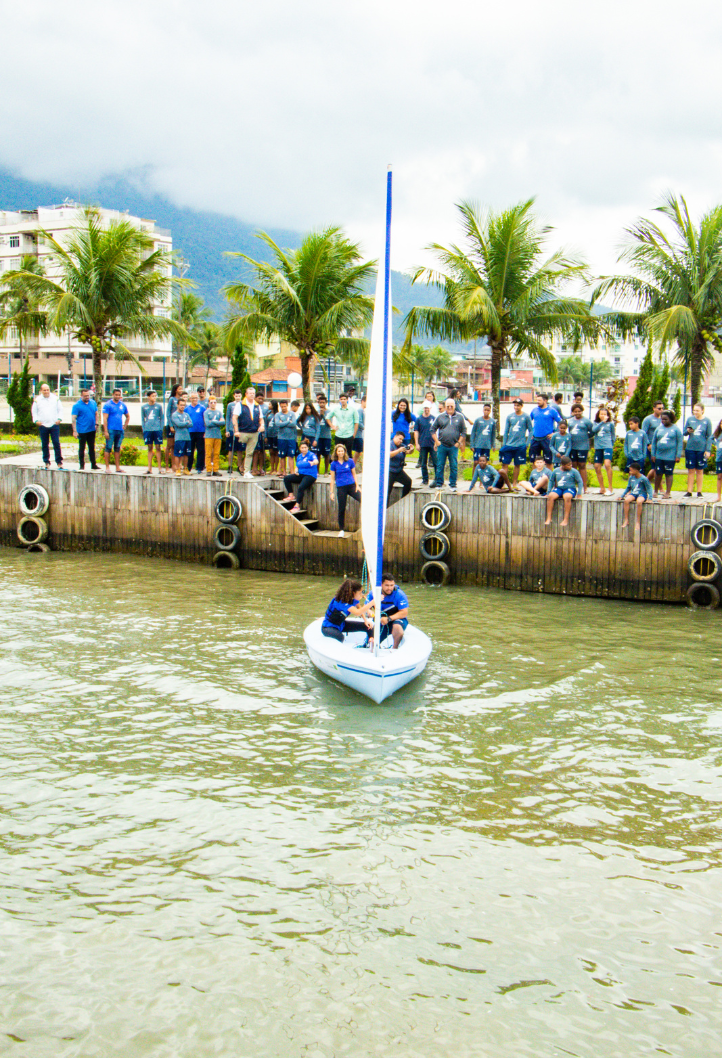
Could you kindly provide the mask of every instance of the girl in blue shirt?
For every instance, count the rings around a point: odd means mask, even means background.
[[[318,473],[319,462],[317,458],[310,450],[309,442],[303,438],[299,445],[299,452],[296,458],[297,473],[284,475],[284,484],[288,494],[287,498],[295,499],[295,504],[291,511],[292,515],[299,512],[303,506],[304,494],[315,483]],[[295,485],[298,486],[294,497],[291,487]]]
[[[397,432],[403,433],[404,441],[408,445],[411,432],[415,423],[415,418],[411,411],[407,400],[403,398],[398,401],[396,408],[392,413],[392,439]]]
[[[349,497],[360,503],[361,495],[356,478],[354,460],[349,458],[345,445],[338,444],[333,451],[334,458],[330,466],[331,486],[336,488],[338,511],[339,537],[344,537],[346,503]]]
[[[373,608],[373,603],[362,603],[362,584],[358,580],[346,579],[342,583],[329,605],[324,616],[321,629],[323,635],[343,643],[345,633],[356,631],[367,631],[372,626],[368,617]],[[348,617],[362,617],[364,621],[349,621]]]
[[[594,464],[601,495],[613,495],[614,491],[612,485],[613,479],[612,462],[615,437],[615,428],[608,409],[600,406],[595,418],[595,423],[592,427],[594,438]],[[604,485],[602,470],[602,464],[606,473],[608,484],[608,490]]]

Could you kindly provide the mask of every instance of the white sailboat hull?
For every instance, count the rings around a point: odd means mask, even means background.
[[[363,633],[351,633],[343,643],[323,635],[321,631],[322,619],[318,618],[304,630],[304,638],[311,661],[318,669],[339,682],[380,703],[420,674],[426,666],[431,650],[431,640],[419,629],[409,624],[398,650],[390,650],[390,638],[380,648],[378,655],[367,649],[360,649],[358,645],[364,641]]]

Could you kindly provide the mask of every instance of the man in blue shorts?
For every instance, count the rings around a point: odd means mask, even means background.
[[[380,643],[388,637],[390,630],[393,640],[393,649],[397,649],[408,625],[409,602],[402,590],[396,586],[394,576],[388,573],[383,573],[381,581],[381,624]],[[367,603],[373,600],[373,589],[367,597]],[[370,634],[368,646],[373,647],[373,636]]]
[[[317,400],[319,415],[319,427],[315,450],[319,458],[319,472],[320,470],[320,461],[323,457],[324,465],[324,473],[329,474],[332,431],[328,406],[327,398],[322,392],[317,395]]]
[[[571,439],[571,450],[569,454],[574,467],[580,474],[583,484],[583,492],[587,490],[587,462],[591,439],[593,435],[593,426],[590,420],[584,416],[582,403],[575,402],[571,409],[571,416],[568,421],[569,431]]]
[[[104,456],[105,460],[105,472],[110,474],[110,452],[114,453],[116,473],[124,473],[120,466],[120,452],[125,430],[130,422],[129,410],[121,398],[122,393],[120,389],[114,389],[112,399],[103,406],[103,429],[105,440]]]
[[[141,407],[141,421],[144,443],[147,447],[148,457],[148,468],[145,474],[152,475],[153,451],[155,446],[157,457],[159,474],[163,474],[162,459],[163,429],[164,414],[162,405],[157,403],[157,393],[151,388],[146,394],[146,402]]]
[[[501,448],[499,454],[500,463],[505,468],[514,462],[513,480],[512,485],[517,487],[519,476],[520,466],[525,465],[527,460],[527,434],[533,434],[533,425],[529,415],[524,412],[523,407],[524,402],[520,398],[513,401],[514,412],[507,419]]]
[[[489,459],[494,444],[496,427],[496,422],[491,416],[491,405],[487,403],[483,405],[483,414],[474,421],[472,428],[469,442],[473,452],[474,464],[478,463],[481,456],[485,455]]]
[[[533,424],[533,437],[529,449],[529,458],[533,460],[539,455],[543,456],[545,464],[551,471],[552,465],[552,453],[550,441],[556,427],[562,421],[562,417],[557,407],[549,407],[546,394],[538,394],[536,398],[537,407],[532,410],[530,417]]]
[[[572,462],[570,456],[562,456],[560,462],[560,466],[552,471],[548,488],[547,503],[547,514],[545,525],[551,524],[553,508],[557,499],[563,496],[564,506],[564,516],[560,526],[568,527],[572,501],[583,491],[583,483],[579,471],[572,467]]]

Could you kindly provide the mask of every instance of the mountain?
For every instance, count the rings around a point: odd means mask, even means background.
[[[153,220],[161,227],[172,230],[174,249],[181,250],[191,266],[188,275],[218,320],[224,315],[226,304],[221,291],[223,286],[244,276],[243,264],[238,259],[225,257],[224,251],[239,251],[259,259],[270,259],[270,250],[254,236],[259,227],[224,214],[178,207],[161,195],[145,192],[123,177],[105,180],[97,184],[76,186],[29,181],[16,176],[7,169],[0,169],[0,210],[34,209],[71,199],[83,203],[93,203]],[[394,319],[394,341],[400,343],[403,338],[401,322],[412,305],[441,305],[438,291],[421,286],[412,288],[409,278],[398,271],[392,274],[393,305],[400,310]],[[273,239],[284,248],[295,249],[300,245],[302,233],[287,229],[265,228]],[[435,344],[424,340],[421,344]]]

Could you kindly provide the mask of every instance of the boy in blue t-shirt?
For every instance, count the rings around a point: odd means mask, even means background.
[[[550,525],[555,501],[562,496],[564,504],[564,517],[559,526],[564,527],[568,526],[572,502],[584,489],[582,478],[578,470],[572,467],[572,459],[568,456],[562,456],[560,466],[552,471],[551,477],[548,488],[547,501],[547,514],[545,525]]]
[[[146,392],[146,402],[141,407],[141,420],[143,439],[148,451],[148,468],[145,474],[152,475],[153,453],[155,447],[157,458],[159,475],[165,472],[162,463],[163,428],[164,414],[162,405],[157,403],[157,393],[151,389]]]
[[[619,502],[624,502],[624,520],[621,528],[627,527],[629,523],[629,511],[632,503],[636,503],[636,511],[635,532],[640,530],[642,508],[645,502],[651,499],[653,491],[652,485],[642,473],[642,464],[634,460],[629,466],[629,477],[626,488],[620,497]]]

